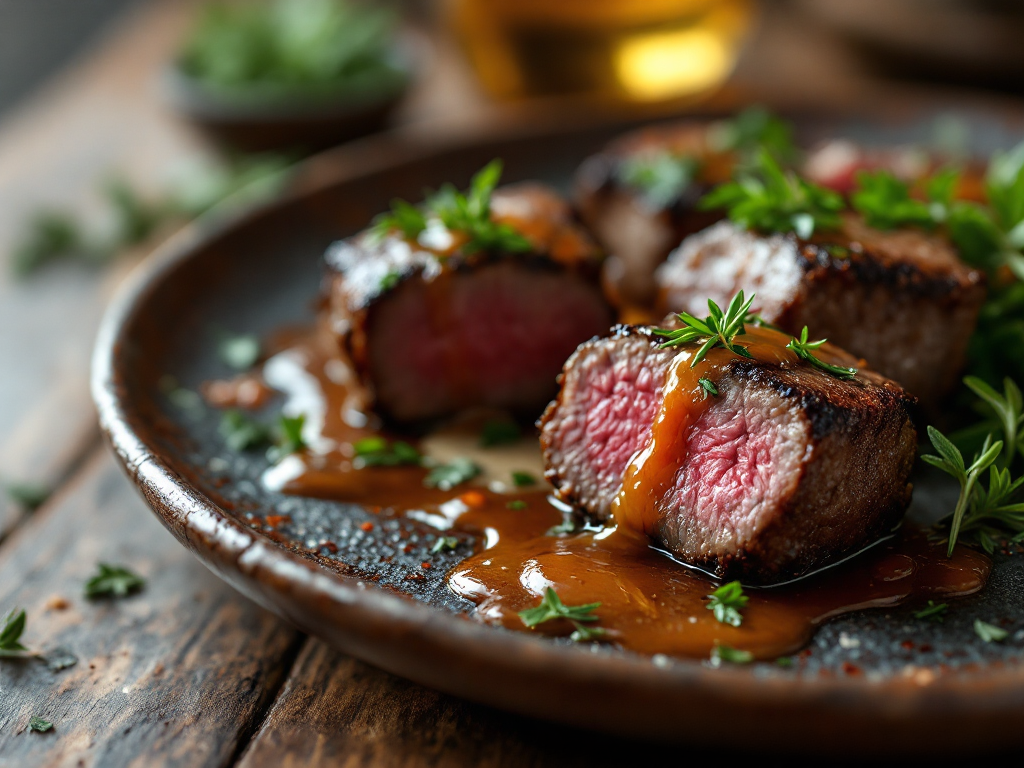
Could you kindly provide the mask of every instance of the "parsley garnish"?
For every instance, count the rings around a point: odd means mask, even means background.
[[[522,435],[522,429],[515,423],[508,420],[489,420],[483,425],[480,437],[480,446],[485,447],[491,447],[516,442]]]
[[[702,399],[706,400],[707,396],[718,396],[719,392],[717,386],[709,379],[702,377],[698,379],[698,383],[703,393]]]
[[[29,650],[19,642],[26,626],[26,612],[22,609],[12,609],[4,618],[0,627],[0,658],[7,657],[19,657]]]
[[[450,536],[440,536],[435,542],[431,549],[431,553],[436,554],[448,550],[455,550],[460,543],[458,538]]]
[[[723,663],[740,664],[746,664],[753,661],[753,655],[750,651],[736,649],[726,645],[716,643],[711,653],[711,662],[713,666],[719,666]]]
[[[617,175],[622,183],[640,190],[644,201],[651,207],[657,210],[667,208],[680,198],[693,181],[699,167],[697,160],[693,157],[666,150],[641,151],[623,159],[617,169]]]
[[[354,465],[357,469],[367,467],[379,466],[422,465],[423,458],[419,451],[407,442],[401,441],[395,441],[389,442],[383,438],[375,436],[361,439],[353,444],[355,455]]]
[[[706,608],[712,610],[716,619],[720,622],[738,627],[742,624],[743,617],[740,611],[747,606],[749,598],[743,594],[742,584],[738,581],[733,581],[723,585],[706,597],[710,600]]]
[[[935,604],[931,599],[926,607],[914,613],[915,618],[924,620],[928,620],[941,623],[944,619],[946,613],[948,609],[948,605],[944,603]]]
[[[513,500],[506,503],[506,508],[510,510],[520,511],[521,510],[527,509],[528,505],[526,501],[520,500]]]
[[[952,185],[956,180],[956,175],[945,174],[935,177],[938,181],[928,185],[935,190],[937,199],[930,202],[911,197],[909,185],[885,170],[873,172],[860,172],[857,176],[857,189],[851,194],[851,202],[854,209],[863,215],[866,222],[869,226],[885,230],[904,225],[914,225],[931,229],[939,221],[944,219],[949,199],[945,197],[952,194]]]
[[[302,414],[292,417],[287,416],[282,414],[279,418],[276,431],[276,444],[268,450],[268,457],[272,462],[277,462],[290,455],[304,450],[307,446],[302,435],[306,417]]]
[[[145,580],[123,566],[98,563],[98,572],[85,583],[84,593],[87,598],[93,599],[103,597],[121,598],[144,588]]]
[[[535,485],[537,484],[537,480],[531,473],[523,471],[513,471],[511,475],[513,483],[516,487],[523,487]]]
[[[747,300],[741,290],[732,300],[724,313],[716,303],[709,299],[708,303],[710,315],[703,321],[685,312],[676,316],[684,324],[683,328],[674,330],[655,328],[651,333],[665,339],[660,346],[665,349],[700,340],[702,345],[691,361],[691,368],[700,363],[711,349],[721,346],[738,355],[747,358],[753,357],[746,349],[734,344],[734,338],[745,333],[745,323],[750,321],[749,309],[754,298],[753,294]]]
[[[31,716],[28,727],[32,731],[42,733],[49,731],[54,727],[53,723],[44,719],[44,718],[37,716]]]
[[[508,225],[495,222],[491,216],[491,197],[502,173],[502,162],[495,158],[474,176],[466,193],[462,193],[448,183],[435,193],[429,194],[422,209],[400,200],[393,200],[391,212],[375,217],[372,236],[379,239],[396,230],[408,239],[415,240],[426,229],[431,218],[439,220],[448,230],[466,235],[467,240],[462,246],[463,253],[470,254],[480,251],[497,251],[523,252],[531,250],[532,246],[524,236]]]
[[[250,369],[259,359],[261,352],[261,346],[258,337],[254,335],[244,334],[235,336],[225,335],[218,344],[218,354],[222,362],[235,370],[242,371]]]
[[[799,177],[792,171],[783,171],[770,153],[761,149],[755,169],[742,172],[736,180],[718,186],[702,198],[699,204],[700,209],[726,208],[730,219],[744,228],[770,232],[794,232],[801,238],[808,238],[817,230],[838,228],[841,223],[839,214],[845,207],[842,196]]]
[[[951,521],[948,550],[948,556],[951,556],[965,515],[975,497],[975,487],[983,471],[994,463],[1002,450],[1003,445],[1001,441],[991,443],[991,435],[987,437],[980,453],[973,460],[970,466],[966,466],[960,450],[937,429],[930,425],[926,428],[930,439],[938,455],[922,455],[922,460],[954,477],[960,485],[960,494]]]
[[[794,338],[787,344],[787,348],[794,352],[799,358],[808,362],[812,365],[838,378],[845,379],[852,378],[857,375],[858,369],[828,364],[817,357],[812,353],[826,343],[827,339],[812,342],[808,341],[808,328],[804,325],[799,339]]]
[[[995,642],[1001,642],[1005,640],[1009,634],[1007,630],[1001,628],[985,622],[979,619],[975,619],[973,626],[976,634],[986,643]]]
[[[527,627],[531,628],[548,621],[558,619],[566,619],[572,622],[575,629],[571,637],[574,641],[586,641],[605,634],[600,628],[587,628],[584,624],[601,620],[594,612],[602,604],[598,602],[577,606],[568,606],[563,603],[553,588],[548,587],[542,600],[538,606],[519,612],[520,618]]]
[[[254,448],[260,447],[270,442],[271,434],[270,429],[265,425],[251,419],[237,409],[231,409],[223,413],[219,427],[219,432],[230,449],[234,451],[243,451]]]
[[[437,488],[443,491],[447,491],[458,485],[468,481],[481,473],[480,467],[468,458],[462,457],[456,457],[447,463],[433,468],[424,480],[424,486],[431,488]]]

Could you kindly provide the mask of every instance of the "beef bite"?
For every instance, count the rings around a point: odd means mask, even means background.
[[[765,328],[751,329],[741,339],[755,357],[750,360],[716,348],[695,368],[690,367],[693,350],[664,349],[649,329],[621,325],[608,337],[583,343],[565,365],[561,391],[541,419],[541,440],[547,475],[561,497],[596,518],[643,533],[681,560],[722,576],[765,584],[781,582],[823,567],[865,547],[898,523],[910,500],[909,476],[916,452],[916,434],[910,415],[914,399],[892,381],[865,370],[845,381],[800,360],[784,346],[790,337]],[[855,359],[828,345],[819,351],[835,364],[851,365]]]
[[[725,220],[685,240],[657,273],[660,307],[666,311],[701,312],[708,297],[721,302],[739,290],[756,293],[761,317],[795,335],[805,324],[815,337],[824,337],[868,362],[881,373],[897,381],[932,408],[957,384],[971,334],[986,293],[984,274],[961,263],[953,246],[943,237],[912,228],[881,231],[867,226],[858,214],[845,213],[840,228],[802,239],[791,233],[759,234]]]
[[[698,231],[721,217],[720,213],[697,210],[696,204],[710,186],[729,178],[733,163],[733,155],[716,147],[707,124],[690,122],[643,129],[623,136],[583,163],[576,174],[574,197],[581,217],[609,254],[605,267],[605,285],[616,304],[640,306],[652,304],[656,294],[654,271],[686,235]]]
[[[453,190],[446,190],[424,211],[402,208],[413,223],[366,232],[334,245],[327,254],[328,323],[367,390],[372,407],[390,423],[421,423],[474,406],[500,407],[533,418],[557,390],[556,377],[565,359],[579,343],[606,330],[614,320],[597,282],[602,253],[572,217],[570,208],[555,192],[539,184],[523,184],[492,191],[478,179],[462,203],[451,204]],[[459,221],[460,209],[474,221]]]

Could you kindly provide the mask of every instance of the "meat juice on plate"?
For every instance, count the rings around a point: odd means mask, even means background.
[[[478,550],[447,574],[451,590],[478,605],[472,617],[483,623],[553,636],[570,636],[575,626],[568,619],[555,619],[530,630],[519,613],[537,605],[550,587],[567,606],[597,603],[594,638],[635,652],[705,658],[717,646],[730,646],[762,660],[792,653],[804,645],[820,622],[849,611],[967,595],[983,588],[991,565],[987,556],[959,545],[947,559],[944,545],[930,540],[926,532],[910,525],[849,560],[796,582],[769,588],[747,590],[748,599],[739,628],[718,621],[708,607],[708,595],[720,585],[710,576],[680,562],[654,546],[646,534],[656,514],[645,505],[663,495],[650,489],[663,482],[674,454],[657,444],[692,421],[708,405],[698,379],[714,379],[722,358],[717,349],[698,367],[690,369],[688,352],[678,355],[660,429],[648,450],[635,456],[616,504],[616,519],[603,526],[565,526],[568,510],[544,485],[525,490],[493,483],[495,477],[507,478],[509,467],[539,471],[540,459],[535,440],[523,438],[515,448],[492,452],[478,448],[476,432],[435,433],[422,440],[432,456],[467,452],[486,469],[473,483],[449,490],[424,487],[425,468],[414,466],[355,468],[352,443],[378,434],[360,412],[354,375],[338,360],[322,332],[289,337],[269,361],[274,386],[287,396],[284,412],[306,413],[306,450],[269,469],[265,482],[284,493],[360,502],[374,509],[407,514],[439,528],[474,535]],[[749,328],[752,354],[785,362],[792,356],[767,329]],[[494,462],[491,453],[502,453],[503,462]]]

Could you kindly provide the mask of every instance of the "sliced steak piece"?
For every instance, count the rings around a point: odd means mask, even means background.
[[[916,434],[910,415],[914,399],[897,385],[872,372],[862,371],[852,380],[841,380],[781,352],[750,361],[719,349],[710,353],[711,367],[700,375],[711,378],[719,393],[704,400],[690,389],[689,356],[677,359],[677,350],[662,350],[648,329],[620,325],[611,336],[583,343],[565,365],[561,391],[539,422],[546,474],[560,496],[599,520],[615,519],[620,526],[642,531],[679,559],[724,577],[768,585],[803,575],[860,550],[897,525],[910,501],[909,477],[916,451]],[[834,349],[832,362],[844,364],[853,359]]]
[[[723,221],[685,240],[657,273],[662,311],[705,312],[708,297],[720,303],[740,290],[756,293],[760,316],[794,335],[807,325],[813,338],[825,338],[867,361],[877,370],[900,383],[931,409],[957,385],[967,347],[986,293],[984,274],[963,264],[947,240],[912,228],[884,232],[867,227],[859,216],[846,214],[841,231],[816,235],[812,241],[804,241],[791,234],[762,235]]]
[[[401,423],[422,422],[475,406],[494,406],[535,418],[557,389],[556,377],[565,359],[580,342],[608,330],[614,317],[597,284],[601,253],[582,228],[573,221],[568,205],[551,190],[535,184],[497,189],[491,203],[492,218],[518,229],[535,248],[527,253],[490,252],[464,253],[446,229],[428,228],[415,243],[394,234],[377,241],[368,232],[335,244],[326,255],[329,324],[367,389],[372,407],[389,422]]]
[[[712,185],[728,180],[733,166],[733,155],[711,149],[707,124],[688,122],[639,130],[617,139],[600,153],[589,158],[580,166],[575,179],[575,199],[580,215],[609,255],[604,267],[604,279],[607,291],[619,306],[648,306],[653,303],[657,290],[653,272],[686,235],[698,231],[723,217],[720,212],[697,211],[696,204]]]

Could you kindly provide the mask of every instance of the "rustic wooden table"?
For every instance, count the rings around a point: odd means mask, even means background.
[[[88,361],[97,321],[114,287],[146,248],[101,273],[69,266],[48,270],[28,282],[15,282],[3,263],[0,275],[0,480],[41,484],[57,490],[34,514],[0,494],[0,614],[18,605],[29,613],[24,642],[34,649],[70,648],[78,664],[55,673],[38,661],[0,661],[0,766],[443,765],[608,765],[633,762],[638,745],[534,722],[462,702],[397,679],[329,649],[246,600],[206,570],[157,523],[101,442],[87,389]],[[70,206],[87,214],[97,211],[96,187],[114,169],[150,189],[178,163],[210,152],[204,141],[168,113],[159,98],[158,73],[189,19],[190,2],[156,0],[139,6],[91,54],[0,124],[0,253],[5,259],[27,216],[41,205]],[[464,129],[495,114],[443,50],[406,110],[405,121]],[[126,564],[147,578],[145,591],[119,601],[88,601],[82,587],[100,560]],[[835,80],[820,74],[842,72],[847,89],[861,89],[863,80],[825,45],[820,49],[832,68],[817,67],[805,88],[835,97]],[[744,65],[755,81],[807,70],[808,46],[787,46],[772,70]],[[56,724],[47,734],[27,729],[33,715]],[[678,752],[642,747],[645,758],[677,759]]]

